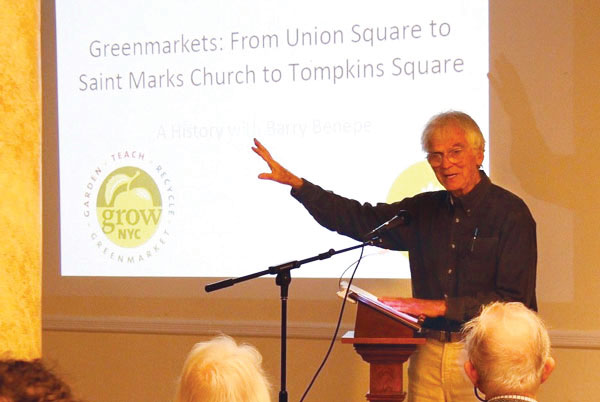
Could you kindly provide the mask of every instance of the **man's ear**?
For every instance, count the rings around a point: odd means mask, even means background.
[[[476,153],[476,158],[477,166],[480,167],[481,167],[484,159],[484,152],[481,150],[477,150]]]
[[[541,379],[541,383],[544,383],[550,375],[554,369],[555,367],[555,360],[551,357],[549,357],[544,365],[544,366]]]
[[[478,374],[470,360],[467,360],[464,364],[464,368],[465,372],[475,387],[476,386],[477,386],[479,378]]]

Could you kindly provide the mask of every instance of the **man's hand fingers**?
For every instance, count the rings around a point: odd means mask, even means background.
[[[255,147],[251,149],[262,158],[268,165],[271,170],[271,173],[262,173],[258,175],[258,179],[263,179],[275,181],[283,184],[290,185],[295,188],[299,188],[302,184],[302,180],[294,175],[273,159],[267,149],[255,138],[254,139]]]
[[[269,173],[262,173],[258,175],[258,178],[261,179],[273,180],[273,175]]]
[[[252,148],[255,152],[263,157],[265,157],[271,159],[273,159],[272,158],[268,150],[255,138],[254,141],[255,147],[252,147]]]
[[[388,306],[393,308],[398,309],[403,306],[404,306],[404,301],[403,303],[402,299],[389,297],[383,297],[378,299],[381,302]]]

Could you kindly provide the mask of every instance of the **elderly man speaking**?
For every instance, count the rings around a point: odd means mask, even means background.
[[[259,174],[259,178],[292,186],[292,194],[322,226],[360,241],[366,233],[403,211],[410,215],[410,223],[396,227],[382,234],[379,246],[387,249],[409,251],[409,256],[413,297],[395,297],[381,298],[385,303],[397,310],[426,318],[423,326],[427,340],[409,359],[408,401],[474,401],[471,384],[465,375],[459,357],[463,349],[460,330],[462,325],[478,313],[482,305],[499,300],[521,302],[536,310],[535,288],[537,255],[535,222],[526,205],[519,197],[492,183],[481,167],[484,157],[485,141],[478,126],[470,116],[461,112],[451,111],[434,116],[425,127],[421,140],[427,159],[437,178],[445,190],[422,193],[394,203],[364,204],[339,196],[295,175],[274,160],[266,148],[256,139],[253,150],[267,162],[271,172]]]

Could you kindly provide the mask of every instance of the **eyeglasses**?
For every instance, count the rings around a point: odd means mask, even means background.
[[[446,153],[438,152],[432,152],[427,154],[427,159],[432,168],[438,167],[442,165],[444,156],[446,156],[449,162],[455,164],[460,162],[464,159],[465,155],[465,150],[462,148],[454,148]]]

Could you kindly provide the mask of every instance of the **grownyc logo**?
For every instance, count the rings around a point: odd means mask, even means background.
[[[175,196],[169,175],[164,166],[152,160],[143,152],[135,150],[125,150],[110,155],[107,159],[93,170],[85,186],[83,205],[83,216],[87,220],[88,234],[90,240],[99,254],[117,263],[130,264],[140,264],[154,257],[167,245],[170,235],[169,230],[170,222],[175,213]]]

